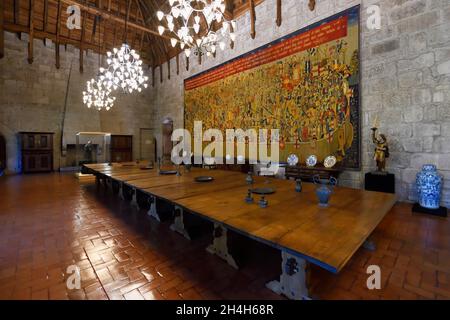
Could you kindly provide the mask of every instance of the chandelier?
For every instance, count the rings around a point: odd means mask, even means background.
[[[226,6],[223,0],[168,0],[171,7],[170,13],[165,14],[161,11],[157,11],[157,18],[162,24],[165,17],[166,28],[162,25],[158,26],[158,31],[161,36],[167,29],[172,36],[171,41],[171,45],[175,48],[179,42],[180,47],[189,58],[192,49],[196,55],[202,55],[206,53],[207,57],[215,53],[218,47],[224,51],[227,37],[234,42],[236,38],[234,31],[236,27],[236,20],[227,21],[224,15]],[[215,32],[221,24],[221,28],[220,32]]]
[[[89,81],[87,81],[87,91],[83,91],[83,101],[85,105],[89,108],[93,106],[99,111],[103,109],[108,111],[113,105],[116,98],[110,95],[112,90],[104,87],[104,82],[98,76],[97,79],[93,78]]]
[[[93,106],[99,111],[103,109],[108,111],[113,105],[116,98],[111,95],[111,89],[106,87],[104,82],[102,78],[104,77],[100,68],[99,73],[96,78],[92,78],[91,80],[87,81],[87,90],[82,92],[83,96],[83,102],[89,109]],[[98,63],[100,67],[100,54],[100,52],[98,55]]]
[[[141,86],[147,89],[147,83],[148,77],[144,75],[142,64],[139,54],[136,53],[134,49],[131,49],[127,43],[123,43],[120,49],[114,48],[113,52],[107,51],[107,62],[108,66],[107,69],[100,68],[101,75],[100,80],[104,82],[104,86],[110,90],[115,90],[120,87],[125,92],[131,93],[135,90],[141,93],[142,89]]]

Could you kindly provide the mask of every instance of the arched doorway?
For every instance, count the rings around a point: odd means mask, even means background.
[[[171,140],[171,138],[173,130],[173,120],[170,118],[166,118],[163,120],[162,127],[162,162],[171,162],[171,152],[173,147],[173,143]]]

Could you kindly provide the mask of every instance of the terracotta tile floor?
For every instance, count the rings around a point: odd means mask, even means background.
[[[264,288],[265,282],[276,278],[279,271],[280,257],[277,251],[251,241],[242,241],[246,260],[240,271],[234,270],[221,260],[207,253],[204,249],[210,240],[209,233],[191,242],[170,231],[167,223],[159,224],[146,218],[144,212],[138,212],[128,204],[103,191],[97,192],[95,186],[89,183],[81,184],[71,174],[52,174],[5,177],[0,178],[0,299],[276,299],[281,298]],[[313,266],[311,274],[312,296],[324,299],[450,299],[450,221],[446,219],[411,214],[409,204],[399,204],[387,215],[373,235],[378,247],[373,253],[361,248],[338,276]],[[369,291],[366,287],[366,267],[371,264],[378,264],[382,271],[382,290]],[[75,263],[81,270],[81,290],[68,290],[66,284],[66,268]]]

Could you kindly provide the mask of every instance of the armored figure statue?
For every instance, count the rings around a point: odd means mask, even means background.
[[[93,145],[91,140],[90,140],[84,145],[83,150],[84,148],[84,157],[86,162],[88,163],[92,163],[93,159],[92,158]]]
[[[389,158],[389,149],[386,136],[383,134],[377,134],[378,129],[379,128],[376,127],[372,128],[372,138],[374,145],[375,143],[374,160],[376,161],[377,165],[377,171],[380,172],[385,172],[386,160],[386,158]]]

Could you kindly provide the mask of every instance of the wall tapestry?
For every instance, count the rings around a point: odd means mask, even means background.
[[[302,164],[310,154],[317,155],[319,161],[323,161],[328,155],[335,155],[345,168],[360,168],[360,93],[359,25],[360,7],[356,6],[284,37],[211,69],[184,80],[185,111],[184,109],[185,128],[193,132],[194,121],[202,121],[204,130],[211,128],[219,128],[225,136],[225,129],[280,129],[280,161],[284,162],[290,153],[297,154]]]

